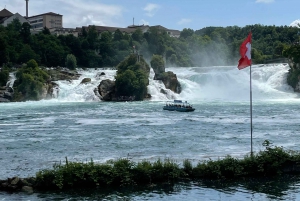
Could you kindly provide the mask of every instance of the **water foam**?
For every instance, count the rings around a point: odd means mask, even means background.
[[[183,87],[183,91],[180,95],[180,98],[196,101],[248,101],[250,92],[250,68],[239,70],[234,66],[223,66],[218,67],[208,67],[178,68],[173,68],[167,69],[176,73]],[[258,100],[289,99],[293,99],[297,97],[292,88],[287,83],[287,74],[289,69],[288,65],[282,64],[273,64],[271,65],[260,65],[252,66],[252,87],[253,99]]]
[[[100,101],[100,99],[94,91],[98,86],[102,80],[108,79],[113,80],[116,73],[116,70],[106,69],[91,69],[85,70],[79,69],[78,72],[81,75],[78,80],[66,81],[68,80],[61,80],[56,82],[59,86],[59,91],[57,96],[57,100],[59,101],[66,102],[83,102]],[[90,78],[92,82],[84,84],[80,84],[81,82],[84,78]]]
[[[149,81],[148,92],[151,96],[151,101],[163,101],[177,99],[181,99],[193,102],[204,101],[249,101],[250,87],[250,67],[239,71],[236,66],[214,66],[210,67],[171,67],[166,69],[166,71],[171,71],[175,73],[182,87],[182,92],[177,94],[168,89],[166,89],[162,81],[154,80],[154,72],[152,68],[150,72]],[[252,66],[252,88],[253,100],[287,100],[297,98],[297,94],[294,93],[292,88],[286,83],[289,66],[285,64],[270,64],[268,65],[256,65]],[[59,91],[57,101],[68,102],[77,102],[100,101],[99,95],[95,94],[94,89],[100,84],[101,80],[108,79],[113,80],[117,70],[91,69],[86,70],[78,70],[81,75],[78,80],[68,81],[56,81],[59,86]],[[83,78],[91,78],[91,83],[85,84],[80,84]],[[105,75],[99,76],[102,71]]]

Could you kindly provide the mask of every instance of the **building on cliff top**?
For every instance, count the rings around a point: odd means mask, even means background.
[[[25,22],[29,23],[29,21],[18,13],[12,14],[14,13],[12,13],[6,9],[4,9],[0,11],[0,25],[3,25],[5,27],[12,22],[13,22],[14,19],[18,19],[22,25]]]

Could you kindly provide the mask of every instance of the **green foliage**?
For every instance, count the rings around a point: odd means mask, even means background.
[[[115,76],[116,82],[116,92],[117,96],[134,96],[136,101],[137,100],[143,100],[147,93],[148,78],[150,69],[146,62],[145,62],[143,58],[140,58],[140,62],[138,62],[138,56],[134,54],[132,54],[117,66],[118,71],[116,77]]]
[[[137,163],[131,161],[127,159],[121,159],[114,161],[109,161],[103,164],[96,164],[92,161],[84,163],[80,162],[68,162],[66,158],[66,164],[56,164],[53,166],[53,170],[42,170],[36,173],[36,187],[39,189],[61,189],[80,188],[103,187],[120,187],[133,186],[141,184],[148,184],[166,181],[171,182],[178,180],[182,172],[176,163],[166,159],[163,163],[160,159],[152,165],[150,162],[144,161]]]
[[[49,78],[49,75],[44,71],[38,67],[38,65],[35,60],[31,59],[33,60],[28,61],[26,66],[23,67],[18,70],[16,74],[16,78],[17,78],[14,84],[17,90],[15,94],[16,94],[16,97],[14,97],[14,100],[39,100],[43,91],[44,82],[45,84]],[[21,93],[23,98],[20,98],[20,94],[18,93]]]
[[[4,68],[0,70],[0,86],[6,86],[7,81],[8,83],[9,77],[9,72],[8,68]]]
[[[50,35],[51,34],[49,29],[45,26],[42,31],[42,33],[46,35]]]
[[[298,63],[300,63],[300,44],[297,44],[293,45],[289,46],[291,47],[287,47],[283,48],[283,55],[288,58],[290,58],[293,62]]]
[[[30,39],[31,34],[30,30],[31,26],[29,23],[26,22],[22,24],[22,27],[20,31],[20,35],[22,39],[25,44],[29,44],[30,42],[31,37]]]
[[[0,65],[10,62],[14,64],[25,62],[29,59],[34,59],[40,64],[47,66],[61,66],[65,65],[65,59],[68,54],[73,54],[76,58],[78,67],[98,67],[117,66],[128,54],[132,53],[132,46],[147,60],[151,60],[153,54],[162,56],[165,60],[167,65],[178,66],[199,66],[236,65],[239,58],[239,49],[240,45],[247,35],[250,29],[252,30],[253,40],[252,60],[254,64],[267,62],[267,60],[277,59],[283,57],[292,58],[295,62],[300,61],[299,50],[295,44],[299,41],[298,28],[283,26],[264,26],[259,24],[242,27],[235,26],[223,27],[207,27],[197,30],[186,28],[181,31],[179,38],[172,37],[165,31],[163,27],[157,26],[150,27],[148,31],[144,33],[139,27],[131,35],[117,30],[113,33],[106,31],[100,34],[95,26],[83,27],[81,35],[77,38],[72,35],[60,36],[51,35],[50,30],[45,28],[40,34],[30,35],[30,26],[27,22],[22,24],[16,19],[6,27],[0,27]]]
[[[87,36],[87,41],[89,42],[90,48],[91,49],[93,50],[98,48],[98,33],[95,26],[91,26],[88,31]]]
[[[204,179],[231,180],[244,179],[248,177],[252,178],[277,176],[283,174],[288,168],[291,175],[300,161],[300,156],[299,152],[284,151],[282,147],[271,146],[271,144],[267,139],[263,144],[265,150],[251,156],[246,156],[242,159],[237,159],[227,155],[224,159],[214,161],[210,160],[198,163],[194,168],[189,160],[184,160],[182,168],[174,161],[167,159],[163,161],[160,159],[152,163],[148,161],[143,161],[136,163],[127,159],[120,159],[115,161],[111,161],[101,164],[96,164],[92,161],[84,163],[80,162],[69,162],[66,158],[66,164],[55,164],[52,170],[42,170],[36,173],[36,188],[45,190],[54,189],[86,188],[97,187],[124,187],[162,183],[169,183],[178,181],[182,179],[190,179],[195,180]]]
[[[19,58],[19,62],[21,63],[25,63],[30,60],[33,59],[38,62],[40,62],[41,59],[40,59],[39,55],[36,54],[29,45],[25,44],[20,53]]]
[[[77,62],[76,57],[72,54],[68,54],[66,58],[66,67],[72,70],[74,70],[77,66]]]
[[[187,28],[189,29],[185,28],[184,28],[180,34],[180,38],[184,38],[185,39],[192,36],[194,34],[194,30]]]
[[[294,88],[295,88],[299,81],[300,71],[300,69],[294,69],[296,70],[290,69],[289,70],[287,78],[287,83]]]
[[[164,61],[162,56],[158,55],[153,55],[151,60],[150,63],[152,68],[155,69],[160,69],[164,68]]]

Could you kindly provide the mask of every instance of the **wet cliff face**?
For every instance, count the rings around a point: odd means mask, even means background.
[[[162,73],[158,74],[155,74],[154,80],[161,80],[164,84],[166,88],[171,90],[176,93],[181,93],[181,86],[177,78],[176,74],[170,71]]]

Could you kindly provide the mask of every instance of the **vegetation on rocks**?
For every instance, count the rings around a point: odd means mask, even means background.
[[[135,97],[135,100],[142,100],[146,97],[147,93],[147,87],[149,83],[148,79],[150,71],[150,67],[149,66],[141,56],[136,54],[132,54],[128,57],[117,66],[117,73],[115,79],[115,85],[116,97],[119,97],[124,96],[128,97],[130,96]]]
[[[287,83],[291,86],[296,90],[300,91],[300,89],[296,87],[297,85],[300,81],[300,43],[299,45],[300,40],[296,43],[292,44],[292,45],[285,48],[282,55],[289,59],[289,65],[290,67],[287,78]]]
[[[158,160],[153,163],[146,161],[136,163],[126,159],[121,159],[114,161],[110,161],[104,164],[96,164],[92,161],[87,163],[69,162],[66,159],[66,164],[55,165],[52,170],[43,170],[37,173],[36,177],[37,187],[47,189],[51,188],[53,189],[58,188],[62,189],[92,187],[105,187],[109,186],[120,187],[124,186],[146,184],[146,185],[164,182],[170,183],[186,179],[196,180],[207,179],[228,180],[246,178],[270,177],[285,174],[300,174],[300,168],[297,166],[300,161],[300,155],[298,152],[286,151],[281,147],[271,146],[269,141],[264,141],[265,150],[258,153],[252,156],[247,156],[242,159],[234,158],[230,156],[215,161],[211,160],[200,162],[194,167],[189,160],[185,160],[182,165],[169,159],[163,160]]]
[[[154,80],[161,80],[164,84],[166,88],[171,90],[176,93],[181,93],[181,86],[177,78],[176,74],[175,74],[172,72],[171,71],[165,72],[165,63],[162,56],[158,55],[153,55],[151,60],[150,62],[153,69],[155,73]]]
[[[19,69],[18,70],[16,74],[16,80],[14,84],[14,86],[16,89],[14,95],[14,100],[16,101],[29,100],[39,100],[43,92],[44,83],[46,83],[49,78],[49,76],[46,71],[45,71],[38,67],[38,65],[36,61],[32,59],[32,60],[28,61],[26,65],[25,65]]]

